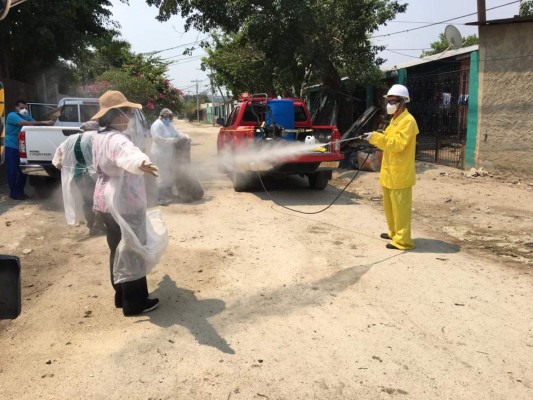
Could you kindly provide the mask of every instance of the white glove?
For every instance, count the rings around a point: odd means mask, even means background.
[[[374,133],[375,132],[367,132],[362,135],[362,138],[367,141],[370,141],[370,139]]]

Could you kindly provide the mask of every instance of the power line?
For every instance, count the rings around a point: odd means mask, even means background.
[[[392,53],[408,57],[413,58],[418,58],[420,57],[409,55],[410,54],[406,54],[396,51],[395,51],[391,49],[384,49],[384,51],[388,51]]]
[[[478,12],[473,12],[475,13],[472,13],[456,17],[441,21],[414,28],[401,31],[394,32],[386,34],[379,35],[373,36],[370,38],[375,38],[384,37],[396,34],[409,32],[412,31],[429,27],[436,25],[441,24],[462,18],[478,14]],[[516,0],[502,5],[489,8],[488,8],[484,11],[487,11],[499,8],[520,2],[520,0]]]
[[[163,52],[167,51],[172,50],[190,45],[192,45],[196,44],[200,41],[202,41],[208,38],[209,37],[205,37],[201,39],[198,39],[197,37],[196,41],[180,45],[165,49],[159,50],[155,50],[150,52],[140,53],[138,54],[145,55],[152,55]]]
[[[164,58],[160,59],[163,61],[180,58],[193,57],[195,57],[207,55],[205,52],[199,55],[198,54],[196,55],[180,54],[171,56]]]
[[[422,21],[410,21],[398,20],[394,20],[392,21],[387,21],[387,23],[397,23],[416,24],[444,24],[446,23],[440,22]],[[458,25],[467,25],[467,23],[455,23]]]
[[[396,49],[391,49],[387,48],[387,50],[394,51],[420,51],[427,50],[431,49],[431,47],[429,48],[414,48]]]
[[[169,61],[168,65],[179,65],[195,61],[197,61],[203,57],[205,57],[202,55],[200,56],[195,56],[188,60],[183,61],[181,60],[170,62]]]

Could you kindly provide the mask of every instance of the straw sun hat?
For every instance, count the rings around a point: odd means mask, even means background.
[[[110,109],[128,107],[132,108],[141,109],[142,105],[140,104],[129,102],[126,98],[121,92],[117,91],[113,91],[109,90],[100,96],[99,101],[100,109],[90,120],[97,120],[106,114]]]

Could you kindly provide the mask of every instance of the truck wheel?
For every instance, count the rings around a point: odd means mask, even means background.
[[[317,190],[321,190],[325,189],[328,183],[329,179],[329,175],[327,171],[320,171],[313,174],[309,175],[308,176],[309,184],[311,188]]]
[[[244,192],[247,190],[248,186],[249,176],[243,173],[234,171],[231,174],[232,181],[235,192]]]
[[[61,181],[60,180],[46,177],[30,176],[29,183],[33,187],[38,198],[42,199],[46,199],[51,197],[54,192],[59,189]]]

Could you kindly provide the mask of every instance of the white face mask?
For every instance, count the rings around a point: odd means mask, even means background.
[[[393,114],[397,111],[398,107],[398,104],[387,104],[386,106],[387,114],[389,114],[389,115]]]
[[[127,130],[133,133],[135,132],[136,128],[136,122],[134,117],[129,119],[127,127]]]
[[[28,114],[28,110],[24,108],[18,111],[20,112],[17,112],[21,115],[26,115]]]

